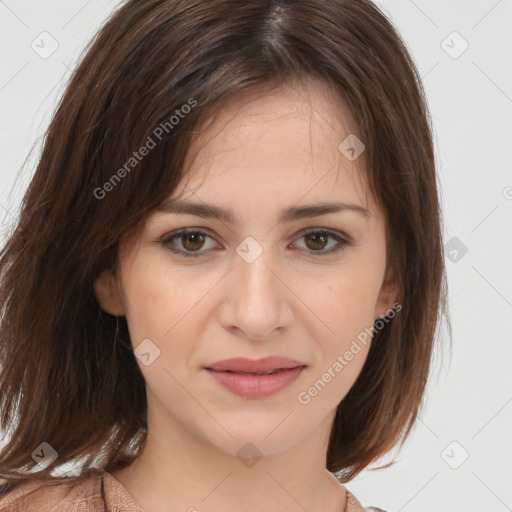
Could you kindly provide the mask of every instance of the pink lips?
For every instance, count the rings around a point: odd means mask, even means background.
[[[307,365],[299,361],[284,357],[272,356],[258,360],[254,360],[243,358],[234,358],[217,362],[205,368],[222,387],[239,396],[246,398],[264,398],[279,392],[287,387],[298,378]],[[270,371],[275,371],[271,374],[263,374]]]

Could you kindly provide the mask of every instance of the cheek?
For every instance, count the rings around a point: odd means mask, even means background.
[[[320,279],[315,283],[313,288],[309,287],[298,291],[297,295],[304,297],[303,301],[311,310],[317,320],[318,328],[325,334],[321,336],[329,347],[341,348],[354,337],[366,328],[373,326],[374,318],[375,302],[378,290],[380,277],[373,268],[352,266],[348,271],[333,272],[330,277]]]
[[[315,396],[323,395],[318,402],[329,403],[333,408],[343,399],[359,376],[367,357],[371,342],[371,328],[374,324],[375,299],[380,277],[375,270],[365,266],[352,266],[349,272],[332,273],[332,279],[319,280],[313,289],[309,288],[309,295],[303,290],[303,297],[308,297],[304,301],[315,315],[307,314],[312,320],[308,323],[310,338],[316,340],[316,368],[309,381],[311,394],[306,389],[306,399],[311,399]]]
[[[174,380],[183,381],[186,377],[186,366],[182,363],[189,360],[195,348],[193,340],[200,339],[196,332],[199,328],[194,321],[197,317],[198,301],[203,294],[197,287],[185,285],[184,280],[176,273],[169,272],[168,265],[165,273],[163,264],[155,260],[143,262],[141,257],[140,264],[130,267],[130,276],[126,275],[124,288],[126,317],[132,346],[135,350],[144,341],[144,352],[151,352],[151,362],[147,366],[137,356],[137,363],[149,389],[163,401],[171,391],[182,400],[187,398],[182,389]]]
[[[125,309],[130,331],[140,337],[163,339],[182,322],[187,320],[187,315],[193,310],[195,304],[208,292],[208,280],[203,279],[191,280],[186,271],[179,270],[173,272],[169,272],[169,264],[163,257],[141,257],[129,270],[125,276],[124,283]]]

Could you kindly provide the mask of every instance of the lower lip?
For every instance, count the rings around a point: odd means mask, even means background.
[[[239,396],[246,398],[264,398],[275,394],[283,390],[293,383],[300,375],[305,368],[304,366],[284,370],[268,375],[261,375],[220,371],[215,371],[210,369],[206,369],[215,379],[219,384],[229,391]]]

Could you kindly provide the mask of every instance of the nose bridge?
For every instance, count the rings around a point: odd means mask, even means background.
[[[238,245],[230,287],[231,293],[228,297],[223,309],[227,316],[223,317],[224,325],[231,327],[236,326],[250,338],[263,339],[287,320],[280,316],[286,308],[282,302],[284,298],[282,289],[283,284],[276,278],[274,269],[276,260],[272,255],[273,248],[272,244],[259,241],[249,236]]]
[[[237,246],[236,251],[238,258],[236,261],[236,275],[242,285],[250,294],[257,293],[270,293],[269,287],[273,286],[275,279],[273,272],[270,271],[275,262],[272,253],[273,249],[270,243],[266,243],[260,239],[258,240],[254,237],[248,236]],[[267,300],[271,299],[270,295]]]

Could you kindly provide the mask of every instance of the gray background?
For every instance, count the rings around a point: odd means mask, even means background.
[[[389,0],[377,3],[387,12],[410,48],[424,81],[433,119],[445,225],[444,239],[447,249],[447,263],[453,331],[453,350],[439,349],[424,411],[410,438],[400,451],[395,450],[384,462],[395,456],[395,465],[380,471],[367,470],[346,486],[366,505],[375,505],[394,512],[493,511],[511,511],[512,443],[510,433],[512,414],[511,336],[512,290],[511,268],[512,254],[512,175],[510,167],[512,100],[512,29],[512,4],[510,0],[461,1]],[[3,239],[16,213],[40,151],[42,137],[71,70],[75,68],[80,52],[119,2],[92,0],[52,0],[48,1],[0,0],[0,34],[1,56],[0,85],[0,213]],[[46,30],[59,46],[45,59],[31,47],[32,42],[51,50],[51,38],[39,35]],[[447,344],[446,330],[442,328],[440,340]]]

